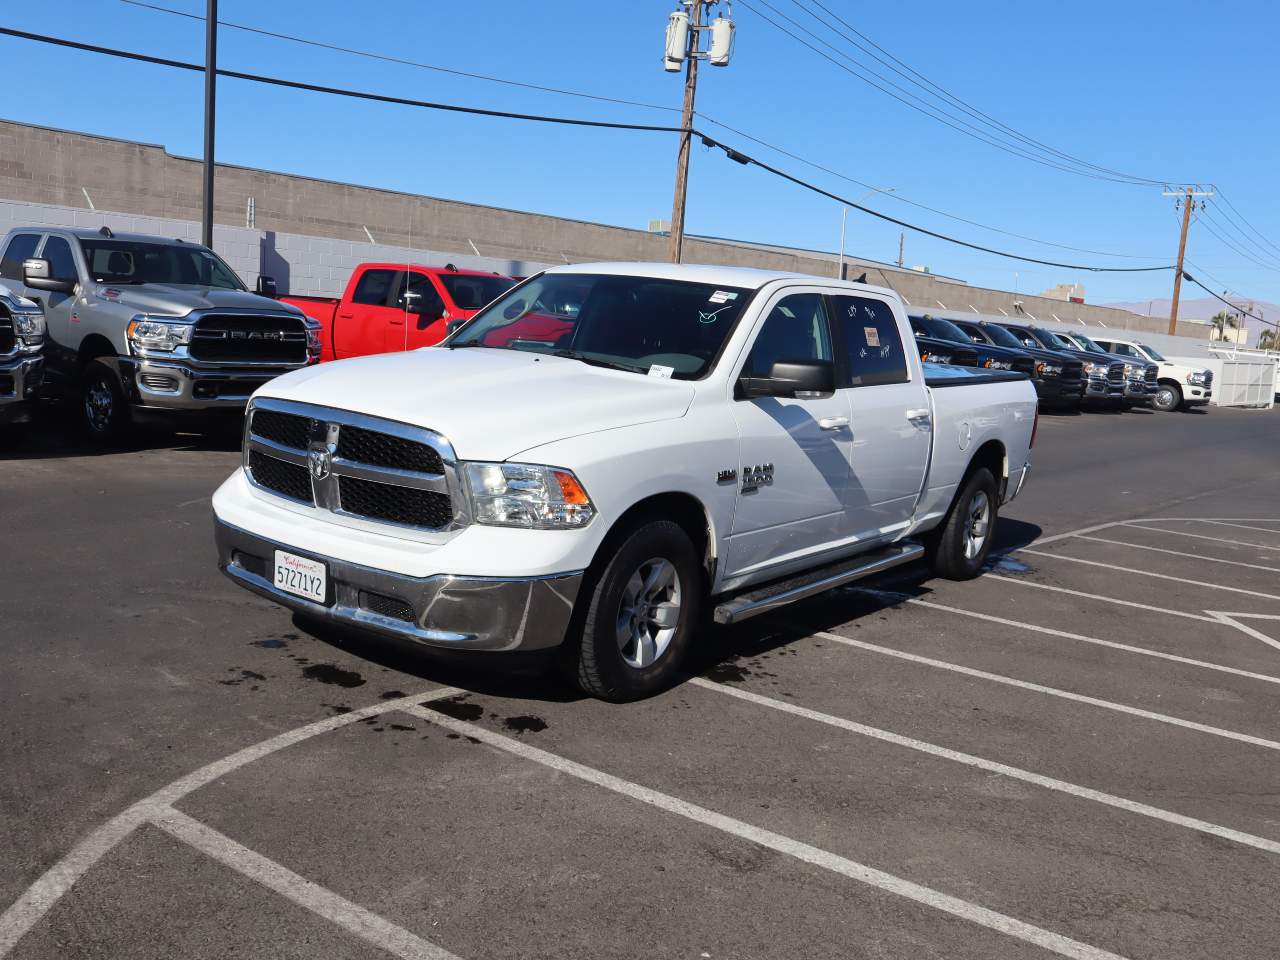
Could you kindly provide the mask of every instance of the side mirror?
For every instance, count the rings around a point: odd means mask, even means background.
[[[835,380],[834,365],[831,361],[808,360],[804,361],[779,361],[774,363],[767,378],[742,378],[740,385],[745,397],[763,397],[767,396],[794,398],[809,395],[832,395],[835,391]]]
[[[75,280],[56,279],[51,277],[51,268],[48,260],[41,258],[29,258],[23,261],[23,274],[24,282],[28,287],[53,292],[72,292],[77,284]]]
[[[407,313],[432,320],[440,319],[444,313],[443,303],[437,298],[429,298],[420,292],[414,291],[406,291],[403,296],[404,308]]]
[[[446,336],[451,335],[463,326],[467,321],[466,319],[459,317],[449,320],[446,326]]]
[[[272,299],[278,299],[278,290],[276,282],[273,277],[265,275],[259,275],[256,284],[255,291],[258,295]]]

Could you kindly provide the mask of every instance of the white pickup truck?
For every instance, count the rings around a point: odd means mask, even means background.
[[[1205,367],[1188,364],[1180,360],[1166,358],[1151,346],[1136,340],[1120,340],[1108,338],[1095,340],[1099,345],[1110,353],[1144,362],[1158,364],[1158,389],[1152,399],[1152,404],[1157,410],[1168,411],[1210,403],[1212,398],[1213,372]]]
[[[964,580],[979,573],[993,538],[998,507],[1018,492],[1027,478],[1038,413],[1034,386],[1020,373],[922,366],[902,304],[891,290],[815,277],[722,267],[608,263],[556,268],[531,278],[500,297],[437,348],[332,363],[279,377],[258,390],[249,407],[241,466],[213,496],[220,567],[239,585],[302,613],[439,648],[486,651],[559,650],[586,692],[615,701],[645,696],[672,682],[706,615],[727,624],[922,557],[941,575]]]

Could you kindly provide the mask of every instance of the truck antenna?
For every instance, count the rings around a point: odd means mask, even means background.
[[[114,234],[108,226],[103,225],[98,232],[104,237],[109,238],[113,238]]]

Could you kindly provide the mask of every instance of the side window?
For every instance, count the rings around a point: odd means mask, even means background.
[[[395,305],[402,310],[405,306],[405,295],[406,291],[420,295],[421,311],[422,315],[426,317],[438,318],[444,314],[444,303],[434,285],[428,277],[420,273],[407,273],[407,283],[401,282],[397,295]]]
[[[984,337],[975,329],[966,325],[958,325],[962,331],[966,334],[973,343],[982,344],[986,343]]]
[[[78,280],[78,275],[73,254],[69,242],[61,237],[49,236],[42,251],[42,257],[50,262],[50,274],[53,279],[62,280]]]
[[[919,318],[913,317],[909,317],[909,324],[915,337],[928,336],[928,333],[924,326],[923,322]]]
[[[743,368],[743,376],[755,378],[769,377],[773,363],[781,361],[833,360],[829,326],[821,295],[815,293],[786,296],[774,307],[764,322]]]
[[[40,234],[17,234],[11,239],[0,263],[0,277],[11,280],[22,282],[22,264],[25,259],[33,257],[40,238]]]
[[[352,299],[354,303],[381,306],[388,306],[396,275],[396,271],[381,269],[373,269],[365,272],[361,277],[353,294]]]
[[[842,334],[848,361],[850,385],[856,387],[900,383],[908,381],[908,367],[894,314],[887,303],[876,299],[848,296],[834,296],[833,300],[836,319]]]
[[[1128,344],[1114,344],[1109,346],[1106,342],[1100,342],[1100,346],[1102,346],[1104,350],[1128,357],[1137,357],[1139,356],[1136,350]]]
[[[1020,340],[1025,347],[1038,348],[1042,345],[1027,332],[1017,329],[1006,328],[1009,332]]]

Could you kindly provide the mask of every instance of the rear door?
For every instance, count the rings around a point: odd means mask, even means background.
[[[741,448],[736,482],[739,490],[726,559],[729,576],[751,576],[840,544],[848,535],[845,506],[851,444],[848,390],[838,390],[831,396],[732,398],[731,409],[739,431]],[[774,361],[836,359],[824,295],[817,289],[792,289],[775,294],[765,306],[764,317],[737,376],[767,377]]]
[[[830,298],[837,340],[842,352],[851,411],[850,479],[846,499],[849,531],[860,540],[876,540],[909,524],[925,477],[932,440],[932,423],[925,384],[912,378],[920,366],[909,361],[905,351],[915,347],[913,338],[904,343],[898,318],[888,300],[869,294],[835,295]]]
[[[392,327],[403,336],[404,311],[393,306],[399,293],[398,284],[404,272],[388,268],[365,268],[359,279],[349,301],[342,301],[336,309],[333,336],[334,350],[337,359],[387,352]],[[403,349],[402,343],[395,349]]]

